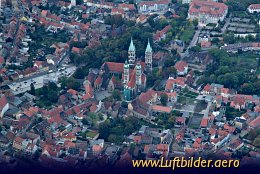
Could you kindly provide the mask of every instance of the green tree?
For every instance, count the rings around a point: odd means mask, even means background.
[[[100,121],[104,120],[103,114],[99,113],[101,114],[98,114],[99,119]]]
[[[82,68],[77,68],[77,69],[74,74],[73,77],[75,77],[77,79],[83,79],[85,76],[85,74]]]
[[[112,97],[115,99],[113,100],[120,101],[121,99],[120,91],[118,90],[114,90],[112,93]]]
[[[82,119],[82,124],[85,125],[89,125],[89,121],[85,118]]]
[[[58,100],[58,95],[57,91],[51,90],[48,92],[48,98],[52,103],[56,103]]]
[[[114,134],[110,134],[108,137],[108,141],[111,142],[117,142],[118,139],[116,135]]]
[[[126,108],[128,108],[128,103],[124,101],[121,103],[121,107]]]
[[[194,19],[192,22],[194,26],[198,26],[198,19]]]
[[[253,145],[259,148],[260,146],[260,135],[258,135],[257,138],[255,138],[254,142],[253,140]]]
[[[168,101],[168,97],[167,94],[163,93],[160,95],[160,100],[162,105],[165,106],[166,106]]]
[[[80,83],[76,80],[73,78],[71,77],[66,81],[67,87],[67,88],[71,89],[70,88],[75,90],[79,90],[80,86]]]
[[[113,15],[105,17],[105,24],[112,25],[120,26],[124,24],[124,20],[121,15]]]
[[[107,139],[110,134],[110,125],[111,125],[109,120],[106,120],[106,121],[100,124],[99,127],[99,138]]]
[[[247,138],[252,141],[257,137],[257,131],[253,129],[251,129],[248,134]]]
[[[64,89],[67,87],[67,82],[68,78],[66,77],[61,77],[59,80],[59,81],[61,84],[61,88]]]
[[[218,44],[219,43],[219,39],[217,38],[213,38],[211,42],[215,44]]]
[[[35,95],[35,87],[33,83],[31,83],[30,86],[30,94]]]
[[[235,43],[235,39],[234,34],[224,34],[223,37],[224,42],[230,44],[234,44]]]
[[[190,48],[189,51],[196,52],[200,52],[201,51],[201,47],[199,46],[194,46]]]
[[[76,5],[82,5],[84,1],[82,0],[76,0]]]
[[[44,86],[43,86],[40,92],[40,95],[42,95],[46,98],[47,98],[49,90],[48,91],[48,86],[46,85]]]
[[[58,88],[56,84],[57,83],[51,82],[49,82],[48,85],[48,89],[54,91],[56,91]]]

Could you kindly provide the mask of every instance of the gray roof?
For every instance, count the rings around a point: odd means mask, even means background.
[[[131,42],[129,48],[128,52],[129,51],[135,51],[135,46],[134,46],[132,38],[131,37]]]
[[[146,49],[145,53],[146,52],[152,52],[152,49],[150,45],[149,39],[148,38],[148,43]]]

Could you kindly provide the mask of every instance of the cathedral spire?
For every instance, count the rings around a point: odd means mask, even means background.
[[[133,43],[132,36],[131,38],[131,42],[130,43],[129,50],[127,51],[135,51],[135,47]]]
[[[135,47],[133,43],[133,40],[131,36],[131,42],[129,47],[128,54],[129,63],[130,65],[134,65],[136,60]]]
[[[145,66],[146,64],[145,68],[147,72],[151,72],[152,70],[152,59],[153,55],[151,46],[149,41],[149,37],[148,40],[148,41],[145,53]]]
[[[148,39],[148,43],[146,49],[145,53],[146,52],[152,52],[152,49],[149,41],[149,37]]]

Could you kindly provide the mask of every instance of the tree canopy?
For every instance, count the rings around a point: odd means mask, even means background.
[[[168,101],[168,97],[167,94],[163,93],[160,95],[160,100],[162,105],[165,106],[166,106]]]
[[[208,67],[203,77],[197,81],[200,83],[218,83],[223,85],[228,88],[232,88],[237,90],[241,93],[248,94],[255,94],[260,95],[260,80],[257,78],[258,74],[255,70],[257,70],[258,63],[257,60],[257,55],[247,53],[232,55],[227,54],[224,50],[214,49],[210,49],[209,54],[214,58],[214,63]]]

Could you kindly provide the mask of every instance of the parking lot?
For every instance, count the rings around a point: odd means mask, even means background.
[[[30,86],[33,82],[35,89],[37,89],[43,87],[44,83],[44,81],[50,81],[57,82],[59,77],[66,76],[70,76],[75,72],[76,68],[77,67],[71,66],[69,67],[64,67],[57,70],[56,71],[50,70],[48,73],[41,76],[33,77],[29,79],[22,81],[17,82],[13,82],[13,83],[8,85],[15,95],[22,93],[23,93],[30,90]]]

